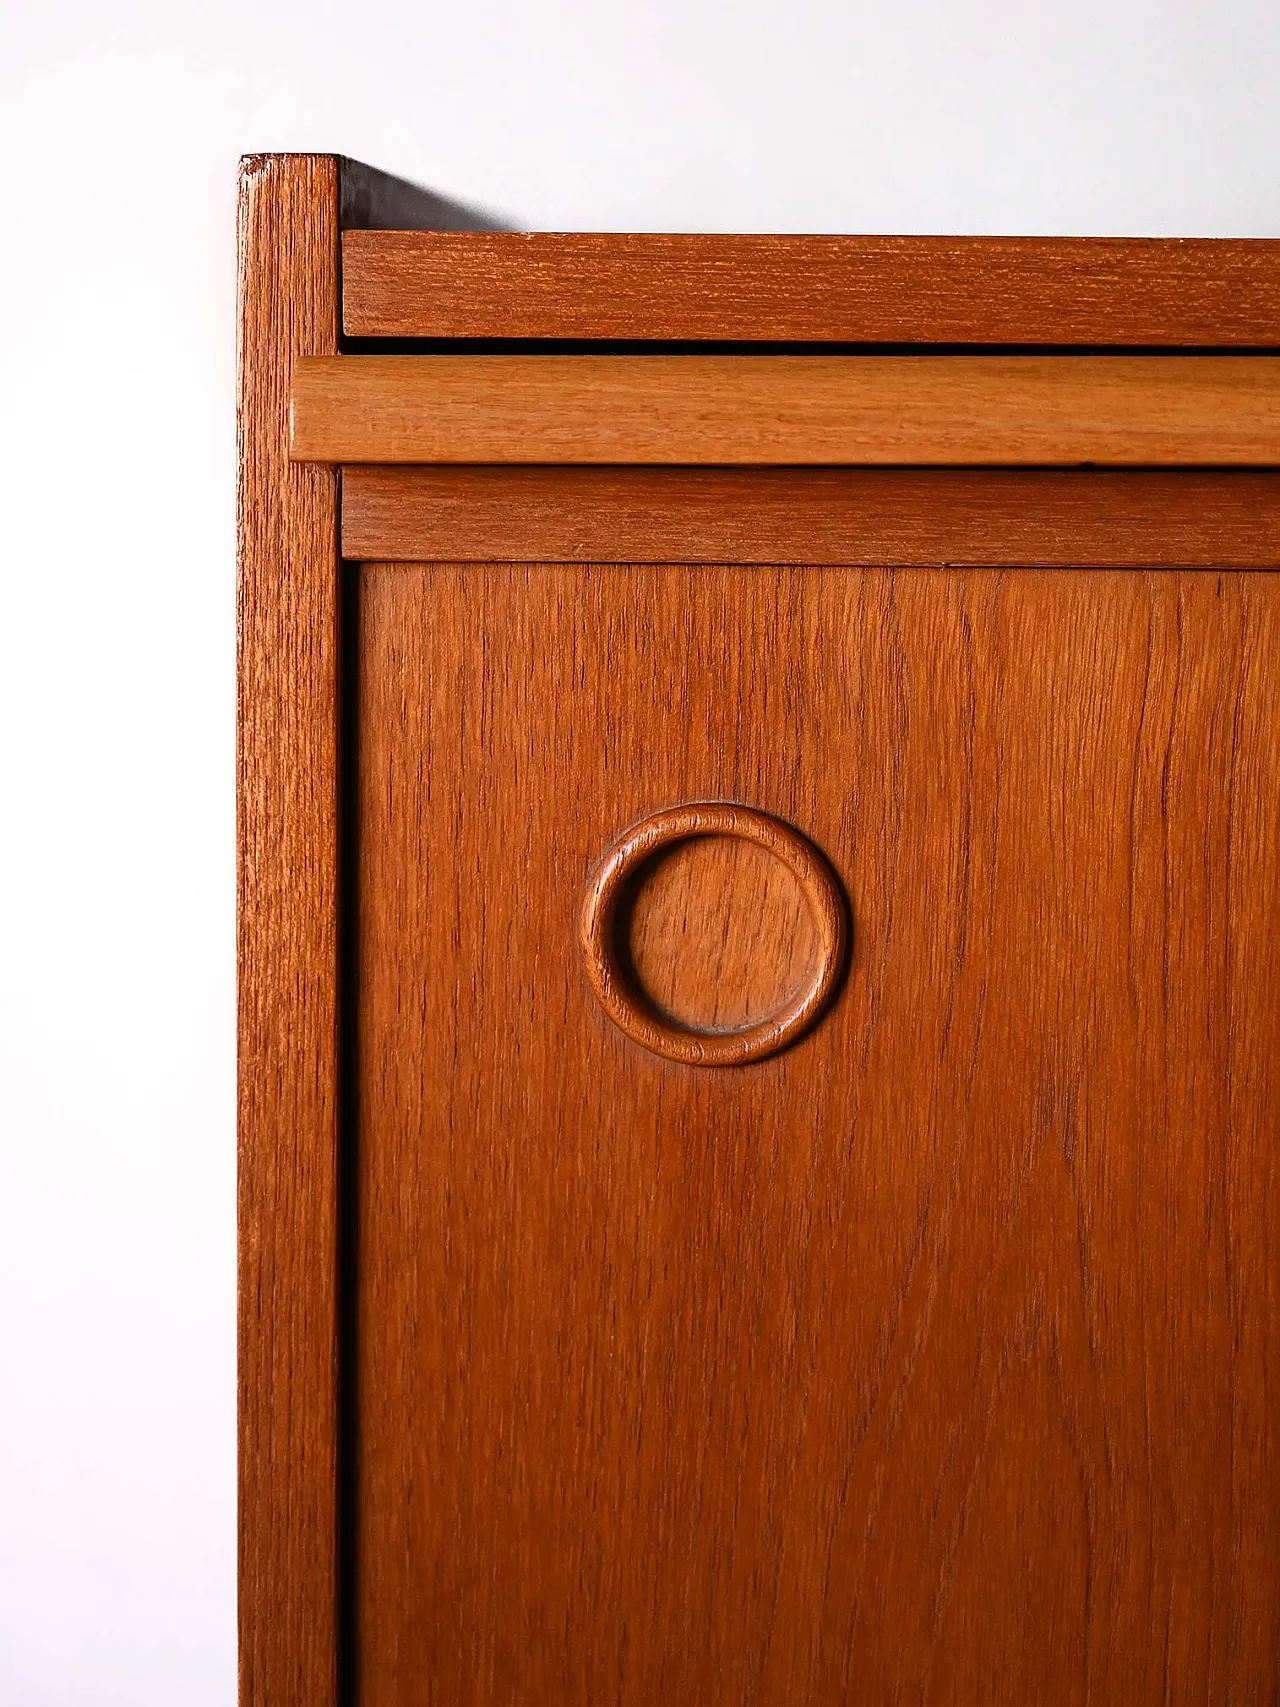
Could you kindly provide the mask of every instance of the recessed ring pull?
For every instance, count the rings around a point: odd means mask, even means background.
[[[824,858],[806,838],[780,820],[751,808],[727,802],[697,802],[660,810],[629,830],[611,847],[589,881],[580,917],[580,943],[588,979],[607,1016],[630,1038],[660,1056],[697,1066],[733,1066],[763,1059],[793,1042],[819,1018],[834,995],[843,970],[848,942],[847,909],[839,884]],[[682,845],[711,837],[751,844],[779,862],[784,871],[772,875],[798,892],[807,921],[807,963],[801,968],[798,986],[786,991],[779,1006],[746,1024],[689,1024],[670,1012],[641,979],[628,946],[628,907],[647,871]]]

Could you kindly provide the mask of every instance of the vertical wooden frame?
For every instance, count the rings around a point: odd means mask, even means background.
[[[338,1685],[338,1231],[338,528],[336,471],[288,461],[288,393],[294,357],[337,352],[339,314],[339,161],[333,156],[247,156],[241,167],[239,210],[238,950],[239,1486],[240,1699],[244,1707],[335,1707]]]

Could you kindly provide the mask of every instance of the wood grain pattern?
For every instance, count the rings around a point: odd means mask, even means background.
[[[728,1030],[753,1025],[793,1000],[811,974],[819,947],[814,919],[801,889],[785,865],[763,849],[739,837],[713,836],[679,842],[656,855],[637,880],[619,919],[619,951],[640,987],[659,1010],[681,1026],[698,1030]]]
[[[299,460],[375,463],[715,464],[1264,466],[1280,464],[1280,356],[503,356],[304,357],[295,364],[292,400],[292,455]]]
[[[343,246],[344,331],[357,336],[648,339],[813,340],[870,343],[927,343],[1256,346],[1280,345],[1280,241],[549,233],[465,235],[379,231],[346,233]]]
[[[289,463],[287,445],[289,366],[294,354],[332,352],[337,340],[338,187],[336,162],[327,156],[251,156],[242,163],[240,191],[238,905],[239,1483],[240,1707],[334,1707],[336,1700],[336,1271],[337,971],[336,953],[337,497],[333,471]]]
[[[343,469],[341,525],[344,555],[353,560],[794,563],[892,565],[963,563],[991,565],[1280,568],[1280,476],[1265,473],[901,470],[353,466]]]
[[[827,1008],[844,968],[847,939],[845,899],[826,861],[804,836],[776,818],[729,801],[693,801],[664,808],[628,828],[607,851],[588,883],[579,922],[579,938],[587,979],[607,1016],[633,1041],[667,1059],[701,1067],[729,1067],[761,1060],[790,1045],[813,1025]],[[801,969],[794,988],[778,1004],[740,1024],[719,1022],[726,994],[730,1007],[750,1006],[748,994],[723,989],[728,968],[719,952],[676,988],[681,1008],[710,1007],[714,1016],[710,1024],[683,1024],[643,982],[644,963],[670,963],[689,931],[706,936],[706,913],[719,913],[723,949],[730,934],[734,897],[715,892],[715,870],[702,870],[712,887],[688,895],[686,908],[664,920],[651,909],[642,919],[642,954],[638,966],[620,940],[633,890],[655,858],[684,843],[709,838],[753,845],[790,876],[810,919],[813,941],[810,963]],[[760,887],[758,870],[752,873],[735,899],[743,933],[763,952],[777,924],[762,911],[776,902],[776,884]],[[773,978],[748,975],[745,988]],[[786,974],[796,971],[793,953],[786,954]],[[690,1001],[695,980],[701,989]]]
[[[1280,580],[1232,574],[497,566],[366,566],[361,591],[361,1004],[359,1633],[364,1707],[843,1703],[1235,1704],[1276,1699],[1280,1590],[1280,730]],[[622,824],[674,800],[742,800],[803,827],[830,858],[854,902],[854,966],[836,1009],[793,1051],[735,1072],[680,1068],[637,1049],[600,1014],[578,964],[574,927],[583,882]]]

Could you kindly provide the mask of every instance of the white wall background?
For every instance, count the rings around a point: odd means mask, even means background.
[[[0,154],[6,162],[0,283],[0,478],[3,482],[0,629],[0,1701],[7,1707],[229,1707],[234,1700],[233,611],[233,271],[235,162],[243,150],[344,151],[535,228],[1280,235],[1280,5],[1264,0],[793,0],[772,7],[757,0],[472,0],[455,7],[401,0],[222,0],[8,0],[0,20]]]

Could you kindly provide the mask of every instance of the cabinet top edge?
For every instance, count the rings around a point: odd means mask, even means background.
[[[1082,238],[544,232],[346,229],[343,236],[343,321],[351,337],[965,344],[1256,348],[1280,346],[1280,240],[1220,238]]]

